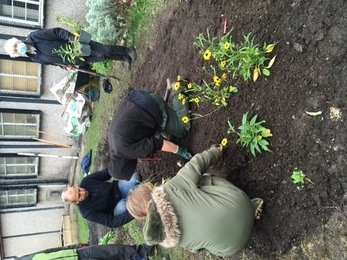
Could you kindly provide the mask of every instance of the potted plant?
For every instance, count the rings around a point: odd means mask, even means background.
[[[71,27],[71,32],[75,37],[75,39],[65,46],[61,46],[58,50],[54,49],[52,53],[57,54],[62,57],[63,61],[65,62],[67,61],[72,64],[75,64],[77,58],[81,60],[81,61],[85,61],[83,56],[90,56],[91,50],[89,43],[91,40],[91,34],[85,31],[83,27],[80,23],[73,21],[70,17],[62,16],[58,16],[57,21]]]
[[[91,52],[91,48],[89,44],[84,43],[77,41],[79,40],[74,40],[64,46],[61,46],[58,50],[54,49],[52,53],[57,54],[61,57],[62,57],[64,63],[68,62],[72,64],[75,64],[77,58],[82,61],[86,60],[82,57],[85,56],[89,56]]]
[[[91,34],[82,29],[81,28],[80,33],[78,39],[78,41],[82,43],[89,44],[89,43],[91,40]]]

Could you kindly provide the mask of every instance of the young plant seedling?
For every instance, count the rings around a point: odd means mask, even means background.
[[[303,172],[302,170],[296,170],[298,169],[294,170],[292,175],[291,176],[292,179],[294,184],[301,184],[303,186],[305,183],[305,181],[309,181],[310,183],[314,184],[310,179],[306,177],[306,176]]]

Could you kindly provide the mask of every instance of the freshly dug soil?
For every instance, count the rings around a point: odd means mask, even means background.
[[[245,34],[252,33],[257,44],[278,42],[273,52],[277,56],[269,77],[261,76],[256,82],[230,79],[230,83],[238,87],[239,92],[230,98],[228,106],[207,117],[193,121],[191,132],[186,138],[172,140],[198,154],[225,137],[229,137],[229,143],[221,161],[211,169],[211,173],[225,178],[242,189],[251,197],[262,197],[265,201],[262,219],[255,223],[252,236],[244,248],[243,254],[251,253],[263,259],[274,259],[303,244],[307,240],[313,240],[322,229],[321,241],[330,240],[333,249],[317,248],[327,254],[329,259],[346,259],[346,245],[339,241],[346,238],[345,231],[334,231],[336,238],[326,235],[334,227],[346,227],[347,206],[344,199],[347,189],[346,147],[347,143],[346,118],[347,68],[346,20],[347,1],[339,0],[287,1],[262,0],[250,1],[208,0],[195,1],[191,0],[177,1],[168,4],[168,8],[157,15],[150,44],[137,46],[138,60],[134,63],[131,87],[137,89],[148,88],[164,96],[167,77],[175,82],[177,75],[198,83],[207,77],[201,68],[207,64],[193,44],[197,36],[209,29],[211,36],[220,38],[223,34],[224,20],[228,20],[227,29],[233,28],[232,36],[235,42],[241,42]],[[264,152],[254,157],[249,150],[236,143],[237,135],[227,135],[227,119],[237,126],[241,124],[242,115],[247,112],[252,116],[258,114],[259,120],[266,120],[265,126],[271,129],[273,137],[269,138],[271,152]],[[137,169],[145,178],[150,177],[158,180],[172,176],[179,170],[177,163],[181,158],[172,154],[156,153],[163,160],[138,163]],[[306,182],[304,186],[293,184],[291,176],[295,168],[302,170],[312,182]],[[106,151],[107,140],[103,140],[102,149],[95,160],[100,168],[108,164],[110,155]],[[214,110],[211,104],[202,104],[198,107],[192,104],[192,112],[204,114]],[[309,116],[305,111],[323,111],[320,116]],[[292,259],[306,259],[300,256]]]

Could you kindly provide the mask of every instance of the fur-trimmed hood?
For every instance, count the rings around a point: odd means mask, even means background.
[[[179,242],[181,237],[181,233],[179,229],[178,222],[178,218],[174,211],[173,207],[162,187],[158,187],[153,189],[152,195],[152,199],[149,203],[147,213],[146,222],[143,230],[146,242],[146,243],[150,245],[159,244],[166,248],[173,247],[177,246]]]

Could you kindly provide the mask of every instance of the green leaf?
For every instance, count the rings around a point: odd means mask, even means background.
[[[262,68],[262,72],[265,76],[269,76],[270,75],[270,71],[269,70],[264,68],[263,70]]]
[[[251,119],[250,124],[252,127],[254,125],[257,119],[258,115],[256,115]]]

